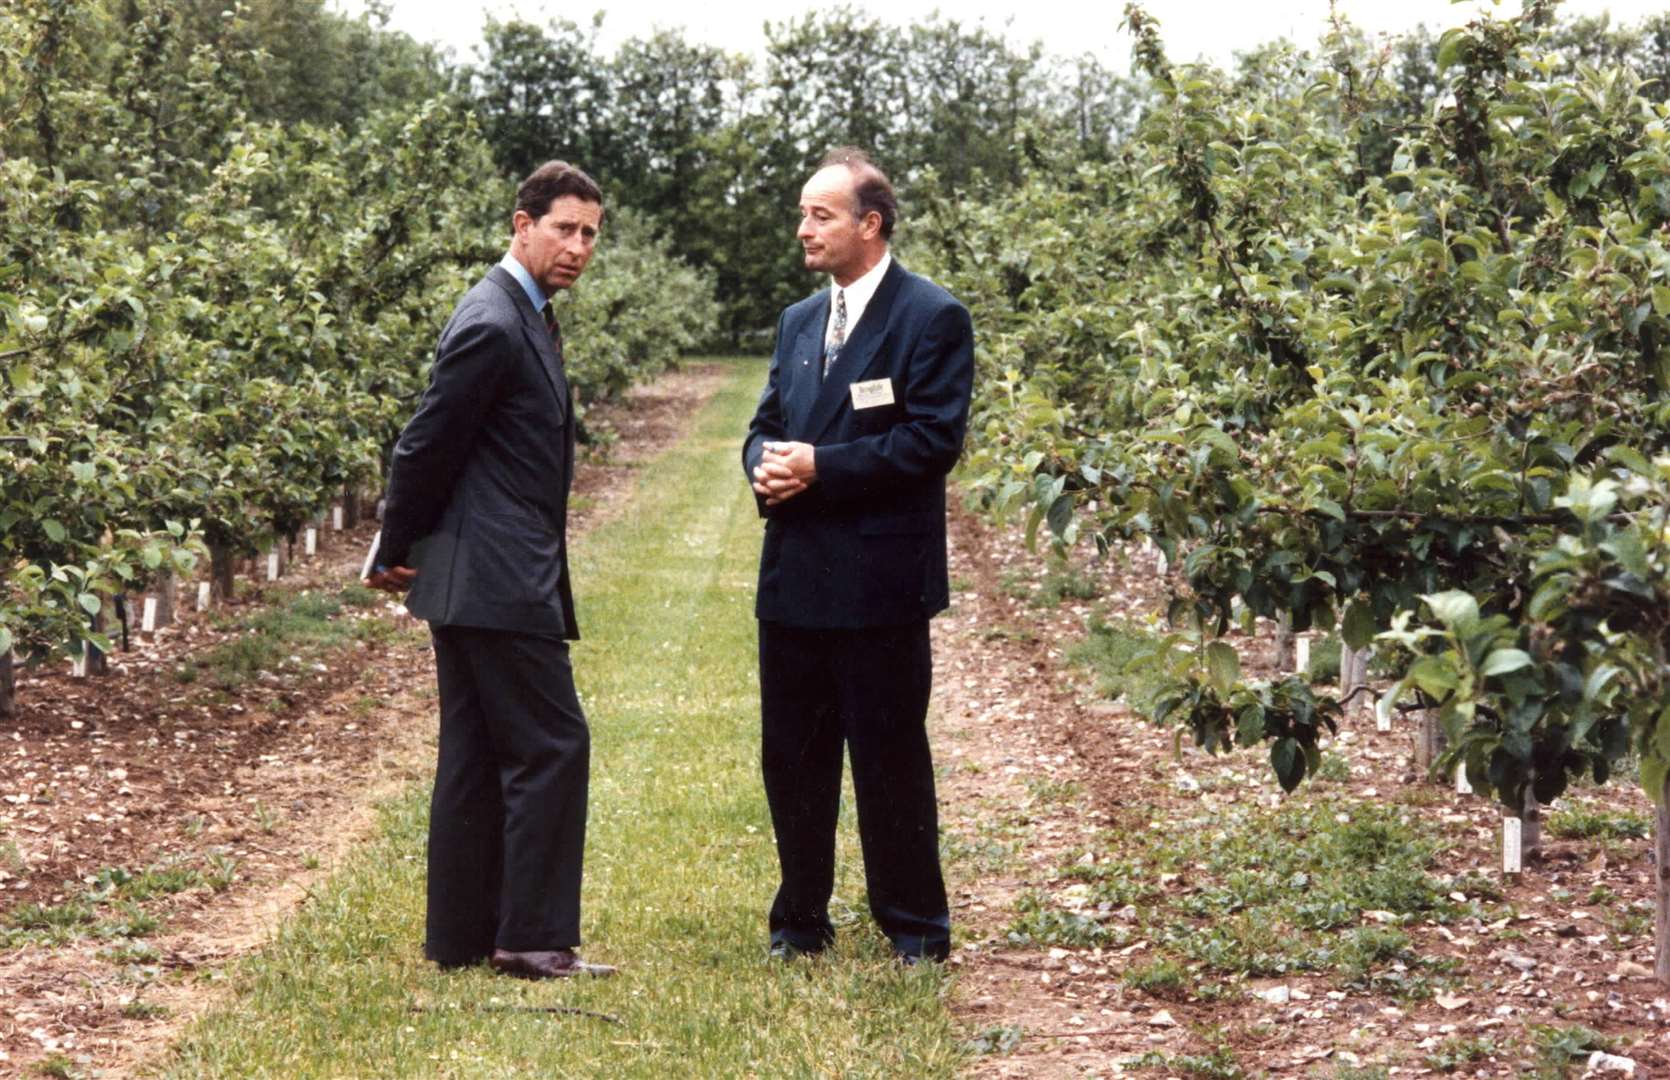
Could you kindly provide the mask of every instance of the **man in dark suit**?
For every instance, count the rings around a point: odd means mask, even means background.
[[[576,282],[591,257],[604,213],[600,189],[584,172],[561,161],[537,168],[518,189],[511,244],[503,260],[463,297],[441,335],[429,387],[393,451],[381,539],[370,584],[396,592],[410,586],[406,607],[431,624],[440,700],[439,750],[429,833],[426,956],[446,968],[487,960],[499,971],[530,978],[612,974],[613,969],[578,959],[581,872],[587,808],[589,733],[573,684],[567,641],[578,637],[566,556],[566,516],[575,445],[573,402],[549,297]]]
[[[860,150],[834,151],[801,191],[799,236],[807,268],[831,275],[832,287],[786,309],[779,321],[768,381],[743,446],[743,462],[766,520],[757,599],[762,697],[762,760],[782,879],[769,916],[772,955],[819,952],[834,939],[829,915],[843,744],[850,752],[870,910],[902,962],[947,957],[950,916],[939,862],[933,767],[925,727],[931,681],[928,619],[948,606],[945,479],[962,450],[973,380],[973,338],[969,312],[944,290],[898,265],[888,253],[897,204],[887,179]]]

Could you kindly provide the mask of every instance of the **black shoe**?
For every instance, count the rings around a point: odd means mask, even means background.
[[[768,950],[768,960],[788,962],[800,957],[813,957],[818,955],[824,950],[820,949],[803,949],[783,940],[779,940],[771,943]]]

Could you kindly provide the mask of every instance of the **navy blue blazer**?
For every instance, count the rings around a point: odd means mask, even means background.
[[[434,624],[518,631],[578,638],[566,556],[566,514],[573,471],[575,436],[570,388],[553,338],[522,288],[503,267],[494,267],[460,302],[440,337],[430,385],[395,446],[387,488],[379,563],[412,566],[418,573],[405,604],[412,614]]]
[[[815,447],[817,479],[808,489],[773,508],[758,500],[765,527],[756,606],[758,619],[805,628],[855,628],[902,625],[927,619],[948,606],[945,478],[961,454],[973,385],[973,330],[968,310],[943,289],[893,261],[826,380],[820,380],[824,334],[833,294],[827,289],[786,309],[779,321],[768,379],[743,447],[743,468],[750,481],[768,440],[806,441]],[[887,381],[892,403],[856,406],[852,386]]]

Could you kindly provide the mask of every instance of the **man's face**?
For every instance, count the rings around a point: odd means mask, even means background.
[[[857,215],[857,201],[852,172],[843,165],[821,169],[804,185],[799,206],[801,218],[797,236],[804,249],[804,264],[808,270],[830,274],[844,285],[862,274],[871,255],[870,248],[880,227],[875,214],[861,220]]]
[[[534,219],[524,211],[517,210],[513,219],[515,234],[514,253],[547,295],[572,286],[579,277],[590,259],[597,239],[603,214],[602,205],[571,195],[566,195],[553,200],[544,216]]]

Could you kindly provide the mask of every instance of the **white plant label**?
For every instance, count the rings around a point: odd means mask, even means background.
[[[1392,714],[1394,702],[1392,692],[1388,691],[1374,702],[1374,711],[1377,731],[1384,733],[1392,730]]]
[[[279,576],[279,555],[276,550],[269,553],[267,557],[267,580],[272,581],[278,580]]]
[[[332,518],[332,526],[335,531],[342,531],[344,527],[344,512],[343,507],[339,505],[332,506],[331,514]]]
[[[142,632],[153,633],[156,629],[158,602],[156,597],[147,596],[144,600],[141,627]]]
[[[1295,672],[1302,675],[1309,671],[1311,657],[1310,653],[1311,643],[1309,638],[1300,637],[1295,640]]]
[[[317,554],[318,531],[314,528],[310,527],[306,530],[305,537],[305,553],[310,557]]]
[[[1457,763],[1455,774],[1455,789],[1457,793],[1469,795],[1475,793],[1466,774],[1465,762]]]
[[[1519,874],[1522,870],[1522,819],[1515,817],[1504,817],[1503,822],[1503,872],[1509,874]]]
[[[78,679],[85,679],[88,674],[90,651],[90,644],[84,641],[83,643],[80,657],[72,659],[72,677]]]
[[[197,594],[197,610],[203,611],[209,608],[211,601],[211,584],[207,581],[198,583]]]

